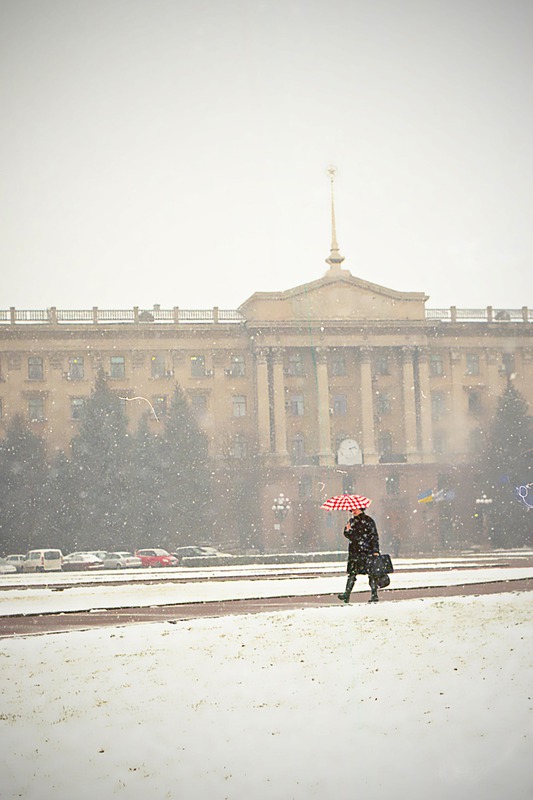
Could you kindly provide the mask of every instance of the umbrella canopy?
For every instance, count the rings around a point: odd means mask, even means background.
[[[330,498],[322,504],[321,508],[327,510],[341,510],[345,511],[364,510],[373,502],[367,497],[359,495],[339,495]]]

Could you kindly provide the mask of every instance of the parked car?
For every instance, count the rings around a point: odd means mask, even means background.
[[[135,551],[135,555],[141,559],[142,565],[144,567],[170,567],[179,565],[179,560],[176,556],[172,555],[165,550],[160,548],[153,548],[149,549],[141,549]]]
[[[201,546],[191,545],[177,548],[172,552],[177,558],[190,557],[207,556],[211,557],[226,556],[230,554],[219,551],[215,548],[210,546]]]
[[[117,552],[113,552],[107,553],[103,560],[104,567],[107,569],[115,569],[138,568],[143,566],[141,558],[135,556],[128,552],[121,551]]]
[[[24,554],[11,554],[6,556],[5,561],[15,566],[17,572],[21,572],[23,563],[25,556]]]
[[[18,571],[16,566],[12,563],[8,562],[6,558],[0,558],[0,574],[13,574]]]
[[[64,557],[63,562],[63,571],[92,571],[99,570],[104,568],[103,560],[90,553],[73,553]]]
[[[28,572],[62,571],[63,556],[61,550],[55,549],[36,549],[28,551],[24,559],[22,566],[22,572]]]

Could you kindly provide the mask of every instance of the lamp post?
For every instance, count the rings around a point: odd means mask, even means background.
[[[276,522],[273,529],[279,531],[283,546],[285,547],[286,545],[282,528],[282,524],[290,510],[290,500],[281,493],[275,498],[272,507],[272,509]]]
[[[482,529],[484,539],[484,543],[488,543],[489,538],[488,525],[488,510],[493,502],[492,498],[487,497],[485,493],[483,492],[480,497],[476,499],[476,506],[478,506],[481,517]]]

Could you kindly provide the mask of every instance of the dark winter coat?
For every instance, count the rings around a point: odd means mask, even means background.
[[[379,553],[379,538],[376,525],[372,518],[362,512],[361,514],[352,516],[344,530],[344,536],[349,540],[348,563],[347,571],[351,574],[368,574],[368,563],[374,553]]]

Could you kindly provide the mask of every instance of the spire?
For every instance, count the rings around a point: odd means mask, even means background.
[[[327,170],[331,185],[331,220],[332,230],[331,249],[329,257],[326,259],[326,263],[330,265],[330,269],[340,269],[340,266],[344,260],[344,257],[340,254],[336,234],[335,212],[334,199],[334,182],[337,170],[335,166],[330,165]]]

